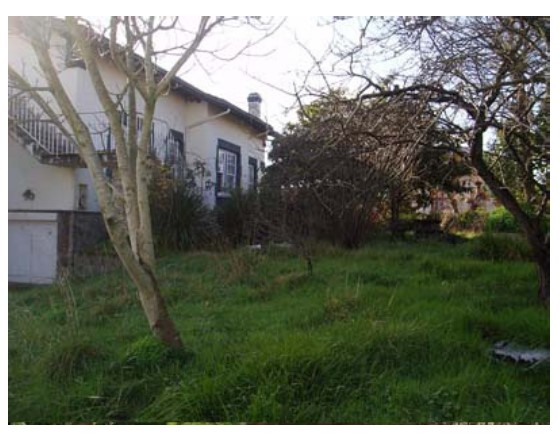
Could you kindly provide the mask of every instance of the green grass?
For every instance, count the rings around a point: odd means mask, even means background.
[[[151,339],[132,286],[121,271],[49,287],[10,290],[9,297],[9,421],[31,423],[170,423],[364,423],[368,424],[470,422],[550,423],[549,364],[533,368],[492,360],[488,352],[495,341],[508,340],[534,347],[549,347],[549,311],[538,305],[533,265],[523,261],[483,261],[472,257],[469,244],[379,242],[356,252],[324,247],[316,258],[314,276],[306,276],[304,262],[288,251],[213,253],[195,253],[165,257],[159,262],[159,278],[171,312],[189,350],[186,354],[171,352]]]

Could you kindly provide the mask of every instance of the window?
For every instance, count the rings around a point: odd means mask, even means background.
[[[234,153],[223,149],[219,149],[218,154],[218,190],[222,192],[228,192],[236,187],[237,171],[237,155]]]
[[[172,169],[173,173],[176,178],[184,178],[187,173],[186,170],[186,163],[184,151],[184,135],[182,132],[172,129],[170,129],[167,134],[164,146],[159,146],[155,151],[155,155],[169,167]]]
[[[175,163],[179,158],[184,158],[184,134],[181,132],[170,128],[169,132],[166,153],[166,158]]]
[[[218,143],[216,167],[216,194],[221,197],[228,197],[232,190],[240,186],[240,147],[219,139]]]
[[[256,189],[257,185],[258,173],[258,168],[257,161],[255,158],[249,157],[248,160],[248,169],[249,167],[248,176],[248,190],[252,190]]]
[[[120,117],[121,125],[123,128],[125,137],[129,136],[128,135],[128,130],[129,116],[126,111],[120,111]],[[144,122],[141,114],[137,112],[136,123],[136,134],[138,143],[139,143],[141,136]],[[155,142],[155,125],[156,124],[152,123],[150,138],[150,149],[153,153]],[[111,131],[109,126],[107,142],[108,148],[111,151],[111,144],[112,136]]]

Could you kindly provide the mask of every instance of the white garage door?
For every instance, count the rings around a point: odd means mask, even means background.
[[[17,220],[10,218],[9,223],[9,282],[15,282],[44,284],[53,282],[56,278],[57,256],[57,221],[36,220],[36,215],[33,220]]]

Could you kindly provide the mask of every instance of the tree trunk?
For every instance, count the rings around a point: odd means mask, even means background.
[[[131,249],[126,238],[126,232],[114,224],[107,223],[107,228],[113,244],[127,272],[137,288],[140,301],[149,325],[153,335],[169,347],[176,348],[182,348],[183,346],[180,336],[170,316],[153,271],[148,265],[137,261],[134,254]]]
[[[390,197],[391,205],[391,222],[393,225],[397,225],[400,219],[400,205],[401,205],[399,192],[396,188],[391,191]]]
[[[545,303],[549,302],[550,298],[550,261],[549,256],[536,258],[537,269],[538,273],[539,289],[538,295],[540,300]]]
[[[155,279],[151,277],[143,280],[141,284],[138,284],[138,291],[140,300],[151,330],[155,337],[171,348],[179,349],[183,348],[183,344],[181,340],[180,335],[175,326],[168,312],[164,299],[161,294],[159,288]]]
[[[550,252],[549,243],[538,220],[525,213],[515,198],[506,187],[502,184],[485,163],[483,159],[483,131],[479,130],[473,141],[470,153],[472,164],[480,176],[485,182],[496,197],[500,200],[503,205],[513,216],[519,224],[532,250],[533,255],[533,259],[536,265],[538,273],[538,296],[541,301],[548,302],[550,297]]]

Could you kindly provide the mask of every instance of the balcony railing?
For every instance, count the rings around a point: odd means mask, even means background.
[[[73,157],[74,162],[80,160],[74,138],[66,135],[42,108],[42,107],[27,94],[16,89],[9,85],[9,122],[11,130],[19,136],[30,152],[43,162],[56,163],[67,161],[69,157]],[[167,123],[161,120],[154,120],[151,126],[150,137],[150,151],[153,156],[176,171],[184,169],[186,163],[184,155],[184,139],[180,140],[172,133]],[[102,155],[109,156],[114,155],[115,141],[104,112],[81,113],[81,118],[88,127],[95,149]],[[137,119],[137,133],[139,137],[143,126],[143,118],[140,112]],[[126,134],[128,128],[127,121],[127,116],[123,113],[121,117],[121,123]]]
[[[65,135],[53,121],[35,101],[27,95],[23,93],[19,93],[13,87],[9,87],[8,110],[8,114],[10,122],[10,128],[23,138],[25,144],[31,147],[31,152],[41,155],[55,156],[72,155],[77,154],[77,149],[74,140]]]

